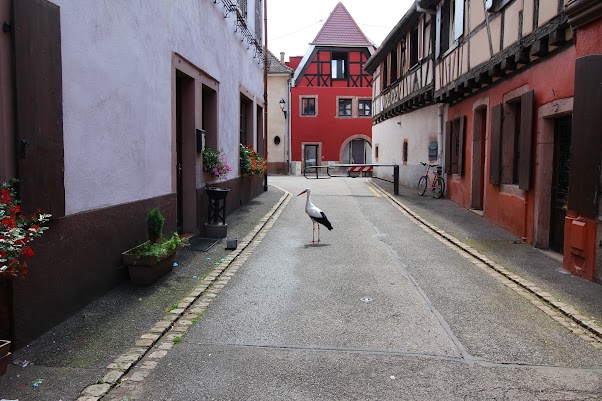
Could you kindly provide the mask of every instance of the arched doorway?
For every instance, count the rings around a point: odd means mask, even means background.
[[[341,161],[345,164],[368,164],[372,163],[372,150],[370,138],[364,135],[356,135],[358,136],[351,137],[343,146],[341,150]]]

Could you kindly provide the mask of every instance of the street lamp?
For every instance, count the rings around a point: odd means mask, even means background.
[[[285,109],[286,103],[284,99],[282,97],[281,100],[279,102],[280,107],[284,114],[285,120],[287,117],[287,110]]]

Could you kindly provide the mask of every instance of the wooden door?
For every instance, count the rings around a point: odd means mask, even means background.
[[[566,215],[568,200],[570,165],[571,123],[572,125],[571,117],[564,117],[555,120],[554,156],[553,167],[552,194],[551,199],[552,203],[551,208],[550,231],[550,249],[563,254],[564,240],[564,223]]]

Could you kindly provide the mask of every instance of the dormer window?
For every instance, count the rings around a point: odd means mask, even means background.
[[[341,52],[333,52],[331,60],[331,75],[332,79],[347,79],[347,53]]]

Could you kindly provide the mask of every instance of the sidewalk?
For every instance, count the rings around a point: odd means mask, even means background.
[[[150,287],[138,287],[126,282],[95,301],[27,346],[15,352],[6,374],[0,378],[0,399],[26,401],[68,401],[78,399],[83,388],[101,381],[107,372],[107,366],[133,347],[134,343],[168,312],[181,302],[219,262],[233,252],[225,250],[226,242],[223,238],[206,252],[193,251],[187,248],[177,253],[178,266],[168,275]],[[284,193],[270,185],[269,190],[226,216],[228,227],[228,238],[239,238],[239,243],[279,201]]]
[[[553,305],[582,325],[593,326],[598,333],[602,333],[602,286],[573,275],[562,269],[562,255],[537,249],[477,214],[446,198],[436,199],[431,196],[428,191],[422,197],[418,195],[416,189],[400,186],[400,195],[394,195],[392,183],[373,178],[374,183],[386,191],[391,197],[407,207],[427,222],[445,232],[498,265],[528,281],[535,286],[535,292],[528,289],[540,298],[553,301],[558,305]]]

